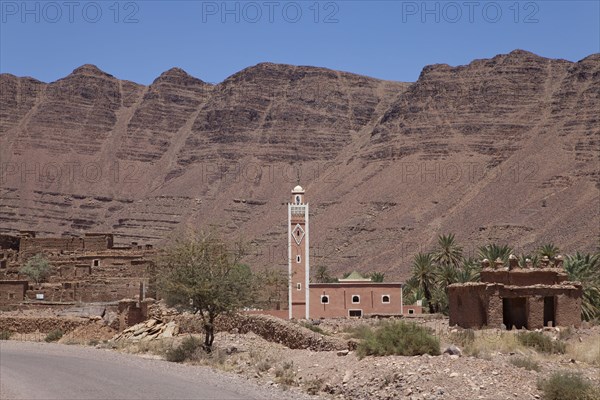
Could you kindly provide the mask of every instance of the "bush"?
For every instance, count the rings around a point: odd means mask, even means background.
[[[54,330],[50,332],[49,332],[45,338],[44,340],[47,342],[53,342],[57,341],[62,338],[63,334],[64,333],[60,330]]]
[[[180,363],[197,357],[199,352],[203,352],[203,343],[200,339],[190,336],[185,338],[179,346],[172,348],[168,349],[165,353],[165,358],[167,361]]]
[[[9,340],[12,334],[11,332],[7,331],[1,331],[0,334],[0,340]]]
[[[318,326],[310,322],[302,321],[300,321],[299,324],[300,325],[314,332],[324,335],[329,335],[325,331]]]
[[[565,399],[576,400],[592,400],[600,398],[600,390],[587,381],[579,373],[563,371],[554,373],[547,379],[538,381],[538,387],[543,393],[543,400],[561,400]]]
[[[522,344],[528,347],[532,347],[538,351],[549,354],[564,354],[566,350],[566,344],[559,340],[553,340],[547,336],[540,332],[520,332],[517,336],[518,341]]]
[[[367,338],[368,336],[372,334],[372,332],[373,328],[371,326],[364,324],[352,327],[345,328],[344,331],[348,336],[348,338],[360,339],[363,340]]]
[[[47,259],[41,254],[37,254],[30,258],[20,270],[19,273],[26,275],[29,279],[33,280],[37,284],[43,282],[48,279],[51,274],[51,267]]]
[[[517,357],[519,358],[514,358],[510,359],[510,363],[515,366],[521,368],[523,368],[527,370],[540,371],[540,367],[538,363],[534,360],[530,359],[531,358]]]
[[[357,355],[361,358],[368,355],[380,356],[393,355],[412,356],[425,354],[436,355],[440,355],[440,344],[438,339],[430,334],[429,330],[413,323],[407,323],[402,322],[389,322],[384,324],[376,330],[366,334],[366,338],[358,345],[357,351]]]

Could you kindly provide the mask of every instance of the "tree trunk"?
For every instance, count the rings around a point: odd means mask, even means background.
[[[209,353],[211,352],[213,343],[214,341],[214,328],[213,319],[215,318],[209,317],[209,321],[204,324],[205,336],[205,340],[204,347],[206,352]]]

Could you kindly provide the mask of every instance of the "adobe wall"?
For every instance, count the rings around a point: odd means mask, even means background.
[[[481,282],[488,283],[498,283],[506,285],[522,286],[541,285],[552,285],[560,283],[567,280],[567,274],[562,271],[555,269],[548,268],[546,269],[520,269],[508,271],[506,270],[497,270],[485,269],[481,271]]]
[[[28,286],[28,281],[20,280],[22,281],[0,281],[0,307],[21,303],[25,297]]]
[[[527,302],[526,307],[528,312],[527,317],[527,325],[528,329],[539,329],[544,327],[544,300],[545,296],[532,296],[527,298]],[[554,323],[556,326],[556,321]]]
[[[556,301],[556,322],[557,326],[570,326],[579,327],[581,324],[581,291],[578,292],[574,291],[569,293],[559,294]]]
[[[80,251],[84,249],[84,238],[42,238],[22,237],[20,243],[20,252],[24,258],[49,250],[56,251]]]
[[[448,286],[449,303],[453,305],[450,309],[449,318],[449,326],[459,325],[464,328],[481,328],[487,324],[487,297],[485,292],[486,284],[472,284],[468,285],[452,285]]]
[[[100,251],[110,249],[113,247],[113,242],[114,242],[112,234],[86,234],[84,238],[84,247],[86,251]]]
[[[385,283],[358,283],[356,284],[311,284],[310,289],[310,318],[330,318],[349,317],[349,310],[362,310],[363,316],[371,314],[386,315],[402,315],[402,289],[401,284]],[[322,305],[321,298],[322,295],[329,295],[329,303]],[[390,303],[383,303],[382,296],[389,296]],[[359,296],[359,303],[353,303],[352,298],[357,295]]]

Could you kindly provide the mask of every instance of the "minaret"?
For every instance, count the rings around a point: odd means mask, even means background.
[[[302,319],[309,319],[309,274],[310,270],[309,263],[309,209],[308,204],[304,202],[304,189],[298,185],[292,191],[292,202],[288,204],[288,232],[289,292],[289,318]]]

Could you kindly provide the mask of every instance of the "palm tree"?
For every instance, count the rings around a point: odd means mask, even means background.
[[[537,254],[521,254],[519,257],[519,265],[523,268],[525,268],[527,263],[527,259],[531,260],[532,265],[533,267],[537,267],[539,263],[539,258]]]
[[[431,303],[432,293],[435,283],[435,269],[433,257],[431,253],[419,253],[414,256],[412,267],[412,279],[414,279],[414,285],[423,291],[425,298],[429,304],[430,312],[433,313],[434,309]]]
[[[456,282],[461,283],[472,282],[476,282],[480,281],[480,276],[481,266],[472,258],[468,258],[463,261],[456,275]]]
[[[459,264],[462,260],[462,247],[458,246],[455,242],[455,234],[449,234],[447,235],[442,235],[438,236],[438,248],[434,254],[434,261],[440,265],[452,266],[457,269]]]
[[[539,247],[537,252],[540,257],[540,258],[546,256],[550,259],[552,259],[557,255],[559,254],[559,248],[554,245],[555,244],[549,243],[543,245]]]
[[[370,276],[372,282],[384,282],[385,274],[386,273],[377,272],[373,272]]]
[[[422,289],[418,287],[410,287],[410,280],[404,288],[403,299],[403,303],[406,305],[411,305],[416,304],[418,300],[424,300],[425,298],[424,294]]]
[[[564,266],[569,276],[569,281],[577,281],[581,282],[583,287],[582,306],[582,319],[589,321],[600,317],[600,253],[591,255],[589,254],[583,255],[578,252],[574,255],[567,255]]]
[[[315,279],[317,283],[330,283],[334,281],[334,280],[330,275],[327,266],[323,265],[319,265],[316,270]]]
[[[506,264],[508,263],[508,259],[509,255],[513,253],[513,249],[507,245],[498,245],[494,243],[485,246],[479,247],[479,257],[482,259],[487,259],[493,264],[496,259],[499,258]]]
[[[436,278],[437,288],[441,289],[447,293],[447,287],[451,284],[457,282],[457,269],[450,265],[442,265],[437,268],[436,274]]]

